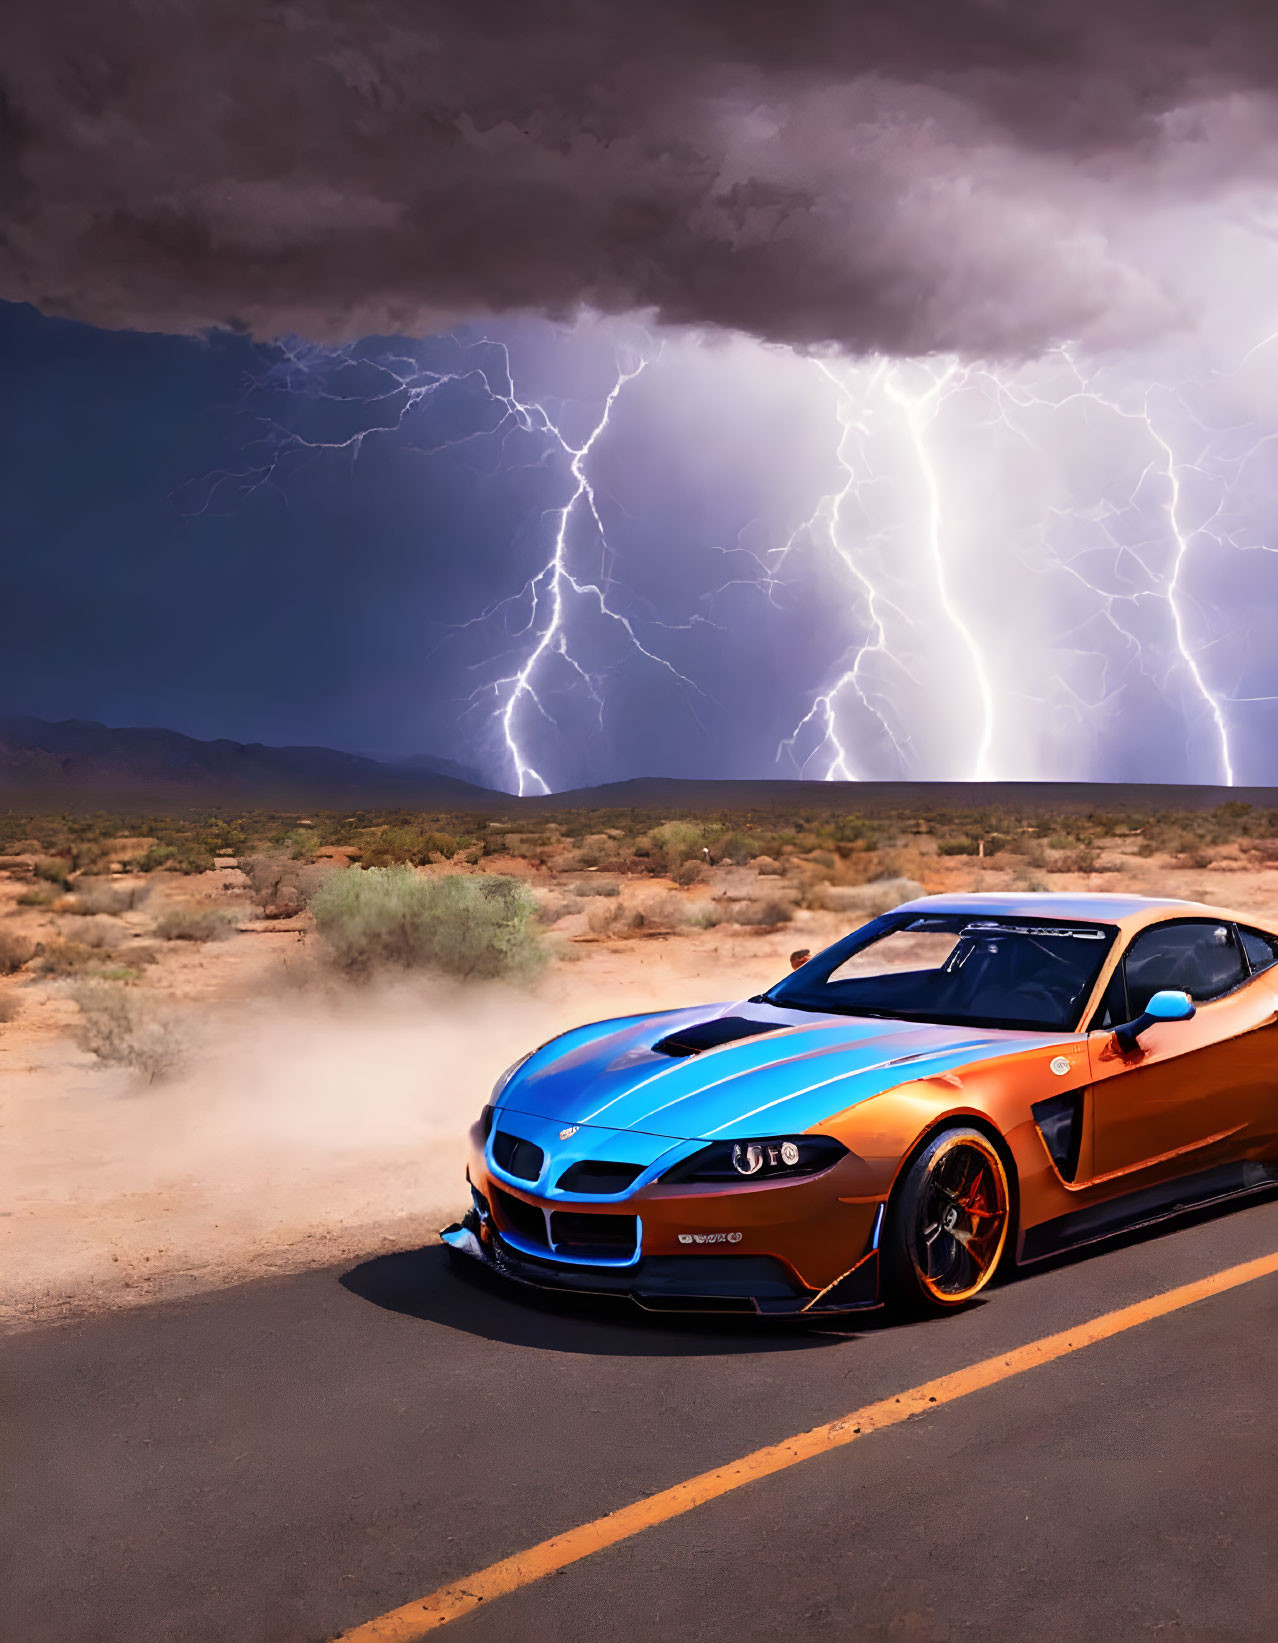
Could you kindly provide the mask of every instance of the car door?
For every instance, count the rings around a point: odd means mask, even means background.
[[[1273,1026],[1278,1005],[1277,969],[1267,977],[1256,972],[1232,922],[1198,918],[1163,921],[1138,932],[1127,948],[1106,996],[1104,1026],[1089,1037],[1093,1079],[1093,1181],[1164,1165],[1163,1174],[1191,1173],[1200,1164],[1204,1168],[1242,1156],[1258,1121],[1273,1104],[1275,1076],[1278,1071],[1278,1034]],[[1193,1019],[1156,1024],[1143,1034],[1135,1051],[1124,1054],[1108,1029],[1120,1019],[1140,1016],[1153,993],[1163,989],[1185,990],[1198,1006]]]

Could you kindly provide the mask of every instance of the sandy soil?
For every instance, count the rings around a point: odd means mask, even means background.
[[[14,1000],[18,1013],[0,1029],[0,1327],[19,1329],[59,1318],[426,1241],[462,1207],[461,1140],[500,1071],[526,1049],[581,1021],[613,1014],[746,997],[784,974],[792,948],[824,945],[859,919],[800,909],[791,923],[763,932],[731,925],[620,939],[590,935],[579,912],[553,931],[561,956],[531,992],[493,985],[463,988],[421,978],[354,988],[327,977],[303,920],[268,926],[251,918],[238,872],[162,881],[145,910],[124,915],[132,942],[147,946],[154,915],[165,900],[217,902],[241,917],[240,932],[216,943],[165,942],[138,987],[170,1016],[190,1052],[182,1074],[150,1085],[130,1070],[104,1067],[75,1041],[79,1012],[63,981],[0,977],[0,1002]],[[1163,861],[1131,857],[1115,872],[1070,879],[1053,874],[1050,887],[1186,895],[1278,920],[1278,869],[1255,871],[1236,863],[1176,873]],[[17,908],[20,881],[0,876],[0,911],[5,927],[39,938],[74,935],[74,920],[53,910]],[[1020,870],[961,861],[929,865],[926,888],[1005,888]],[[734,868],[731,893],[767,894],[770,885]],[[673,889],[647,881],[625,887],[626,899]],[[728,881],[683,893],[703,900]]]

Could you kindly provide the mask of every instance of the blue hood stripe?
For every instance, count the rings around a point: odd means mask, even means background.
[[[999,1057],[1076,1043],[1080,1035],[972,1029],[862,1017],[804,1017],[772,1007],[745,1004],[669,1014],[572,1034],[567,1045],[552,1042],[512,1078],[498,1105],[509,1110],[566,1124],[595,1125],[603,1114],[627,1134],[665,1135],[673,1140],[770,1133],[802,1133],[861,1102],[902,1084]],[[689,1057],[659,1061],[651,1046],[671,1026],[711,1018],[726,1009],[778,1022],[778,1030]],[[672,1088],[680,1093],[661,1101]],[[816,1070],[826,1076],[809,1081]]]

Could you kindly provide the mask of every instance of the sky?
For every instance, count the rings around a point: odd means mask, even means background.
[[[1278,782],[1278,562],[1276,207],[1278,24],[1258,5],[900,0],[893,5],[654,0],[642,9],[553,1],[545,6],[176,0],[111,8],[51,0],[19,17],[0,77],[0,552],[0,712],[170,726],[195,735],[449,756],[510,791],[539,792],[639,775]]]

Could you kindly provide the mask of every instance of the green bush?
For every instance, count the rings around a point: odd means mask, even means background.
[[[429,968],[463,979],[498,978],[528,980],[545,964],[545,953],[536,927],[536,899],[521,880],[499,875],[419,875],[407,866],[354,868],[331,876],[310,903],[317,928],[338,968],[357,975],[380,967]]]
[[[691,823],[676,820],[666,822],[652,830],[649,836],[652,855],[667,872],[672,872],[688,859],[699,857],[706,841],[703,829]]]

